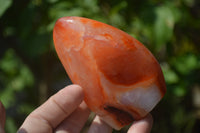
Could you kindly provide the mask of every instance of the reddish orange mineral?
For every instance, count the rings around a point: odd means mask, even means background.
[[[102,118],[106,122],[115,129],[119,129],[126,125],[147,115],[161,99],[164,95],[166,91],[165,83],[161,69],[157,61],[147,48],[145,47],[138,41],[126,33],[118,29],[103,23],[90,19],[79,17],[63,17],[56,22],[53,33],[54,42],[57,53],[64,67],[73,83],[78,84],[84,88],[85,94],[85,101],[90,109]]]

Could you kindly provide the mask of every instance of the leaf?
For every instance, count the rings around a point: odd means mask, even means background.
[[[110,20],[112,25],[116,27],[119,27],[122,26],[120,27],[124,26],[125,22],[124,19],[125,21],[123,14],[122,16],[119,12],[127,7],[127,3],[124,1],[121,2],[112,8],[111,7],[110,16]]]
[[[47,0],[48,3],[54,3],[58,2],[58,0]]]
[[[170,68],[168,64],[164,64],[163,66],[162,64],[162,69],[166,83],[171,84],[177,83],[179,80],[179,78],[177,74]]]
[[[5,53],[4,57],[0,60],[0,70],[1,70],[7,74],[8,75],[15,75],[17,73],[18,59],[17,59],[13,49],[8,49]]]
[[[17,131],[17,127],[15,122],[13,118],[9,117],[7,117],[6,122],[5,131],[9,133],[13,133]]]
[[[166,6],[157,7],[156,11],[156,19],[154,25],[154,40],[156,44],[157,49],[159,49],[171,39],[173,35],[173,31],[175,23],[176,22],[179,20],[179,10],[174,7],[170,5],[164,5]]]
[[[22,91],[23,89],[32,85],[33,85],[34,81],[33,75],[32,74],[30,70],[24,65],[22,65],[19,71],[19,74],[12,79],[14,80],[11,80],[9,85],[8,86],[9,88],[13,88],[11,89],[17,91]]]
[[[80,6],[86,9],[88,9],[83,11],[88,13],[86,14],[93,14],[99,11],[98,2],[97,0],[79,0],[78,3]]]
[[[83,11],[82,10],[80,7],[75,7],[73,3],[69,1],[64,1],[57,3],[52,6],[49,10],[48,13],[49,17],[55,21],[59,18],[61,17],[68,16],[77,16],[81,15]],[[55,23],[54,21],[53,23]]]
[[[12,0],[0,0],[0,17],[4,14],[7,9],[11,6],[12,2]]]
[[[173,91],[176,96],[178,97],[182,97],[186,95],[187,91],[187,89],[182,85],[178,85],[180,86],[176,86]]]
[[[172,32],[174,24],[174,20],[173,15],[169,8],[167,7],[159,7],[157,10],[157,17],[154,28],[155,36],[155,40],[158,47],[159,47],[164,44],[171,38],[172,34]]]
[[[199,64],[198,66],[198,60],[196,56],[192,54],[187,54],[189,55],[184,55],[173,59],[172,63],[176,69],[176,70],[182,74],[186,75],[188,74],[193,70],[197,68],[198,68]]]
[[[13,92],[12,88],[6,88],[8,87],[4,88],[3,87],[4,91],[1,91],[0,95],[0,99],[4,105],[5,107],[6,108],[7,108],[13,104],[15,100],[14,92]]]

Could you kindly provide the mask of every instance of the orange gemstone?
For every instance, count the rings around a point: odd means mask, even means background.
[[[135,120],[140,119],[149,113],[161,99],[164,95],[166,91],[166,87],[162,72],[159,64],[149,50],[137,40],[126,33],[116,28],[94,20],[80,17],[63,17],[56,22],[53,33],[54,42],[57,53],[64,67],[73,83],[78,84],[84,88],[85,96],[85,101],[90,109],[102,118],[106,122],[115,129],[119,129]]]

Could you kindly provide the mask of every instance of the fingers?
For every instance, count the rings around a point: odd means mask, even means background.
[[[63,89],[56,94],[51,97],[42,105],[30,114],[26,119],[20,129],[19,132],[23,132],[36,133],[34,132],[40,133],[53,132],[53,129],[56,127],[67,117],[79,106],[82,101],[84,97],[83,91],[81,87],[77,85],[72,85],[68,86]]]
[[[90,128],[89,129],[88,133],[112,133],[112,128],[103,121],[101,120],[99,116],[96,116],[93,121]]]
[[[5,124],[6,114],[5,109],[2,103],[0,101],[0,133],[4,133],[4,128]]]
[[[134,122],[130,128],[129,127],[128,133],[150,133],[151,131],[152,126],[153,122],[153,118],[152,118],[151,114],[148,114],[144,119]]]
[[[78,108],[67,118],[60,124],[56,130],[56,133],[80,133],[80,132],[88,118],[90,113],[90,111],[85,102],[82,102]]]

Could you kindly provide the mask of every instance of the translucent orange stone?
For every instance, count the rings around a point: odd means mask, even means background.
[[[120,129],[124,126],[129,124],[135,120],[141,119],[151,111],[164,95],[166,91],[166,87],[162,72],[158,62],[147,48],[134,38],[126,33],[118,29],[103,23],[90,19],[79,17],[63,17],[56,22],[53,33],[54,42],[57,53],[64,67],[73,83],[78,84],[84,88],[85,96],[85,101],[90,109],[98,115],[111,126],[116,129]]]

